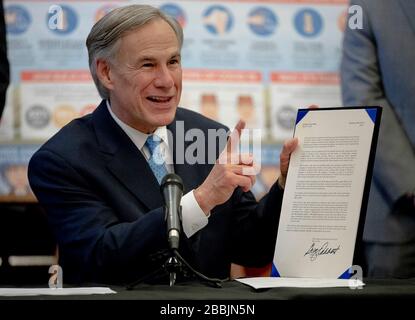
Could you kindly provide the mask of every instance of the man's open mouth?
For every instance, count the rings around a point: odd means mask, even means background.
[[[165,103],[169,102],[172,98],[172,96],[167,97],[159,96],[150,96],[148,97],[147,98],[147,99],[153,102],[160,103]]]

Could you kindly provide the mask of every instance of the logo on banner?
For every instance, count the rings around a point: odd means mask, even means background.
[[[53,117],[54,124],[59,128],[63,127],[64,126],[72,120],[78,116],[78,114],[76,110],[73,106],[69,105],[60,105],[54,108]]]
[[[95,14],[95,22],[99,21],[99,20],[107,14],[114,9],[118,7],[117,5],[109,4],[110,5],[106,5],[98,9]]]
[[[289,105],[285,105],[278,109],[276,116],[276,120],[279,126],[284,129],[288,130],[292,130],[294,127],[297,114],[297,110],[292,106]]]
[[[294,24],[296,29],[298,33],[305,37],[314,37],[320,34],[323,28],[323,20],[321,16],[317,11],[313,9],[307,8],[308,9],[303,9],[299,11],[296,15],[294,19]]]
[[[51,5],[48,11],[47,18],[47,25],[48,29],[58,34],[64,35],[73,32],[76,28],[78,24],[78,16],[74,9],[68,6],[64,5]]]
[[[28,125],[28,126],[36,129],[40,129],[44,128],[49,124],[51,117],[49,110],[44,106],[40,105],[34,105],[27,110],[25,114],[25,118]]]
[[[270,9],[263,7],[254,8],[249,14],[247,22],[252,32],[258,35],[263,36],[267,36],[273,34],[277,26],[278,21],[276,16]]]
[[[7,31],[8,33],[16,35],[26,32],[30,25],[32,20],[30,15],[28,11],[23,6],[17,5],[10,5],[5,8],[5,20]]]
[[[215,34],[221,35],[227,33],[232,29],[234,21],[231,13],[228,9],[224,7],[219,5],[209,7],[204,13],[203,16],[203,22],[206,28],[210,33]]]
[[[184,28],[186,24],[187,20],[184,10],[182,8],[175,4],[172,4],[168,3],[170,4],[165,4],[160,7],[160,10],[164,12],[166,14],[173,17],[174,18],[178,21],[182,28]]]

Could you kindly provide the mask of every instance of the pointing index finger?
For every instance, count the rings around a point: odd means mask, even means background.
[[[236,125],[229,138],[227,144],[227,152],[230,153],[231,153],[236,150],[239,145],[239,142],[242,131],[245,127],[246,123],[242,120],[240,119]]]

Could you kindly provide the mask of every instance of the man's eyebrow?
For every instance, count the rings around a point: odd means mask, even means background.
[[[142,56],[139,56],[135,61],[135,65],[137,65],[143,62],[149,61],[150,62],[156,61],[157,59],[151,56],[147,56],[146,55]],[[174,52],[169,58],[169,59],[176,58],[181,58],[181,53],[179,52]]]
[[[157,60],[153,57],[149,56],[139,56],[135,61],[136,64],[139,64],[141,62],[148,61],[152,61]]]

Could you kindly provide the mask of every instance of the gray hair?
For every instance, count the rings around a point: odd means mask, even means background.
[[[117,8],[108,13],[93,26],[86,40],[86,45],[88,50],[89,64],[91,74],[100,95],[104,99],[109,99],[109,92],[99,80],[96,71],[96,61],[99,59],[110,60],[114,58],[118,50],[119,44],[119,39],[127,32],[139,28],[156,19],[161,19],[168,23],[175,33],[181,49],[183,42],[183,31],[179,23],[172,17],[167,15],[157,8],[147,5],[129,5],[123,7]]]

